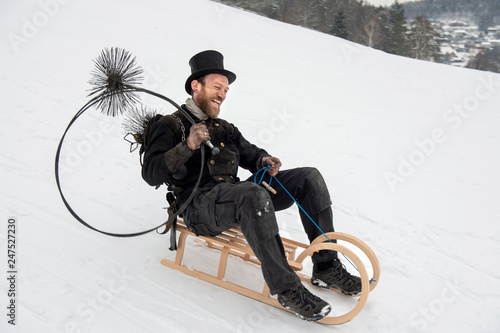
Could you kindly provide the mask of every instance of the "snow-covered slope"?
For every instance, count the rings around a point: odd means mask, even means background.
[[[500,250],[499,199],[500,190],[499,127],[500,75],[456,68],[389,55],[327,35],[273,21],[205,0],[85,1],[44,0],[1,3],[1,66],[0,77],[2,109],[0,113],[1,219],[2,278],[0,284],[2,309],[1,332],[243,332],[301,331],[330,332],[492,332],[500,330],[500,270],[496,258]],[[80,225],[66,210],[58,194],[53,175],[53,161],[59,139],[73,114],[86,102],[92,61],[104,47],[119,46],[132,52],[145,70],[144,87],[163,93],[180,103],[187,97],[182,87],[189,73],[188,59],[200,50],[217,49],[225,55],[225,66],[238,75],[220,115],[237,125],[247,138],[282,159],[285,168],[309,165],[322,170],[332,195],[336,229],[359,237],[372,247],[381,262],[382,276],[363,311],[349,323],[334,328],[305,322],[290,314],[160,266],[161,257],[173,258],[167,237],[153,233],[135,238],[114,238],[98,234]],[[154,190],[141,180],[139,161],[122,138],[121,117],[109,118],[91,109],[72,128],[64,145],[61,166],[63,189],[76,211],[96,227],[115,232],[132,232],[159,225],[165,218],[164,189]],[[17,326],[8,325],[7,234],[9,216],[17,219]],[[193,243],[186,258],[190,266],[213,271],[217,253]],[[278,214],[282,235],[305,242],[296,208]],[[227,274],[245,284],[257,285],[261,275],[256,267],[234,260]],[[339,314],[354,303],[349,299],[330,295],[329,300]],[[171,113],[173,107],[145,95],[142,103]]]

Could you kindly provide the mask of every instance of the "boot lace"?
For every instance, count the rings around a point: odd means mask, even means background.
[[[344,264],[340,264],[335,267],[334,275],[338,282],[338,283],[343,285],[346,287],[351,287],[355,282],[352,275],[347,271],[345,266]]]
[[[321,301],[321,299],[313,294],[303,286],[299,286],[297,289],[292,291],[293,295],[289,298],[296,304],[301,304],[299,308],[303,309],[307,307],[307,309],[314,309],[317,307],[317,303]]]

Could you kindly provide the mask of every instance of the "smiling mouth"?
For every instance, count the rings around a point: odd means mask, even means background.
[[[222,102],[220,101],[215,100],[211,100],[211,101],[215,106],[220,107],[220,106]]]

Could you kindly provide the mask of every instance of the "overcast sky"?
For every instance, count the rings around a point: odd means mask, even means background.
[[[378,6],[378,5],[387,6],[388,6],[394,3],[396,1],[394,0],[365,0],[365,2],[370,3],[370,4]],[[408,2],[414,0],[399,0],[400,3]]]

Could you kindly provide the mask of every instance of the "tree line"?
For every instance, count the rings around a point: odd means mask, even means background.
[[[417,15],[409,20],[405,14],[405,6],[396,0],[390,7],[374,6],[359,0],[256,0],[252,1],[240,0],[215,0],[221,3],[240,8],[260,14],[276,20],[312,29],[326,33],[393,54],[424,60],[439,62],[441,58],[439,42],[439,34],[426,15]],[[426,0],[421,2],[432,3],[435,8],[435,2],[452,0]],[[418,9],[413,6],[412,15],[418,14]],[[469,0],[456,0],[470,2]]]

